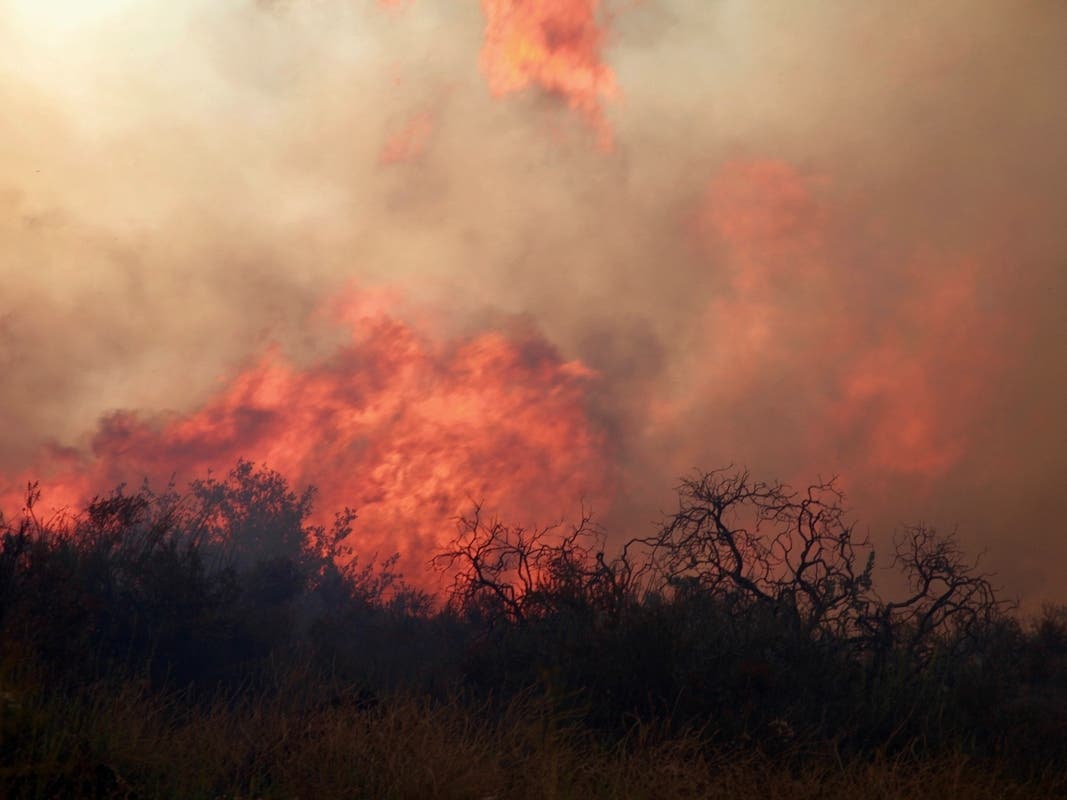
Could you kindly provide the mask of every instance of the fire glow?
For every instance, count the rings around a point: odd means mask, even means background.
[[[486,31],[480,62],[493,94],[501,96],[520,91],[532,85],[565,98],[569,106],[584,115],[598,132],[601,146],[610,150],[612,139],[611,132],[603,115],[602,100],[614,98],[618,93],[614,72],[601,61],[605,33],[598,23],[598,0],[549,0],[533,3],[516,0],[481,0],[486,20]]]
[[[550,523],[579,512],[582,503],[600,503],[609,498],[607,444],[585,411],[586,392],[597,377],[578,362],[564,362],[550,345],[533,337],[517,341],[493,330],[461,341],[436,342],[350,293],[333,307],[352,335],[349,343],[323,361],[300,369],[272,348],[193,413],[150,416],[117,411],[101,421],[86,458],[73,451],[57,451],[19,477],[7,480],[0,508],[19,508],[18,488],[34,477],[44,478],[44,505],[74,507],[120,483],[147,476],[157,489],[176,473],[182,481],[226,471],[240,458],[262,463],[286,476],[295,485],[314,485],[318,490],[315,521],[328,525],[333,513],[346,506],[357,510],[358,552],[401,555],[400,564],[415,582],[426,581],[426,560],[456,534],[454,520],[477,503],[493,514],[529,525]]]
[[[73,507],[116,486],[223,475],[240,458],[280,471],[294,488],[315,484],[320,523],[347,505],[358,513],[352,546],[365,555],[401,552],[404,572],[415,582],[473,502],[510,525],[544,526],[591,506],[611,542],[642,534],[676,501],[670,487],[688,471],[734,464],[797,486],[835,473],[882,551],[899,523],[917,518],[973,536],[966,549],[990,549],[1011,590],[1043,581],[1062,594],[1047,565],[1066,553],[1052,533],[1064,511],[1062,438],[1064,245],[1059,87],[1047,78],[1067,70],[1053,3],[959,15],[935,0],[904,9],[891,5],[665,1],[531,0],[260,0],[243,4],[112,0],[102,5],[16,2],[0,21],[0,99],[17,125],[0,126],[0,376],[0,509],[17,514],[28,481],[40,480],[46,507]],[[378,288],[421,306],[373,299]],[[333,329],[322,333],[323,309],[333,309]]]
[[[831,442],[855,442],[847,458],[850,479],[876,480],[878,475],[915,475],[929,482],[950,470],[967,452],[966,432],[981,404],[978,386],[994,379],[1003,365],[994,355],[1008,338],[997,316],[983,311],[977,299],[977,266],[970,257],[923,259],[899,267],[899,274],[910,290],[891,324],[866,332],[840,292],[841,270],[828,248],[828,212],[818,201],[815,189],[828,183],[824,177],[807,177],[785,161],[732,161],[712,180],[698,224],[702,236],[725,247],[730,268],[724,293],[711,302],[704,321],[708,349],[701,357],[709,376],[695,388],[697,404],[726,393],[743,400],[769,375],[796,372],[813,352],[833,366],[820,368],[812,376],[830,385],[835,400],[807,419],[812,460]],[[956,375],[956,383],[946,389],[937,385],[944,374]],[[733,377],[727,386],[711,383],[723,373]]]

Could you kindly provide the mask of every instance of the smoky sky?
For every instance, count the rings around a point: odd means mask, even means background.
[[[8,2],[0,5],[0,416],[4,423],[0,471],[21,472],[48,446],[86,447],[103,416],[115,411],[189,413],[274,342],[294,364],[315,363],[341,337],[321,309],[351,286],[396,295],[395,313],[438,337],[459,341],[487,330],[530,332],[597,374],[586,400],[591,418],[608,439],[617,489],[601,520],[614,536],[642,533],[670,504],[676,478],[692,469],[745,463],[758,476],[798,483],[839,474],[861,528],[882,546],[901,523],[921,521],[958,534],[1009,591],[1034,600],[1067,600],[1059,572],[1066,566],[1067,384],[1067,105],[1062,101],[1067,5],[1051,0],[1011,3],[976,0],[833,2],[650,0],[596,6],[602,58],[618,90],[597,105],[611,141],[553,85],[494,95],[480,58],[487,23],[480,3],[432,0],[390,6],[368,0],[211,1],[111,0],[99,4]]]

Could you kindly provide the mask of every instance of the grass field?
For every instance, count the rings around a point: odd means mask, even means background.
[[[1036,619],[1020,619],[946,539],[916,527],[897,561],[925,578],[911,599],[883,601],[869,579],[872,561],[837,523],[834,502],[795,504],[779,489],[735,476],[698,485],[650,544],[644,566],[623,555],[609,561],[593,530],[522,532],[496,524],[469,524],[444,558],[457,578],[451,598],[429,598],[392,573],[392,563],[340,565],[337,536],[304,524],[309,505],[276,476],[241,465],[226,481],[195,484],[190,495],[116,494],[62,519],[0,519],[0,798],[243,798],[886,798],[1067,798],[1067,609],[1049,607]],[[775,560],[775,549],[700,514],[728,502],[764,503],[790,531],[800,519],[812,560],[802,567]],[[718,547],[747,554],[748,566],[720,557]]]
[[[623,737],[609,744],[533,695],[516,698],[499,712],[464,704],[395,697],[367,702],[357,691],[308,681],[306,675],[278,687],[273,696],[247,697],[238,692],[197,703],[180,693],[153,694],[136,681],[90,686],[74,693],[49,692],[45,687],[7,680],[3,695],[0,785],[8,798],[105,797],[199,799],[233,798],[471,798],[783,798],[960,798],[1042,798],[1067,797],[1067,770],[1024,778],[1003,767],[958,752],[924,757],[874,752],[842,761],[828,744],[812,749],[785,740],[773,752],[711,747],[700,733],[665,734],[654,724],[637,724]]]

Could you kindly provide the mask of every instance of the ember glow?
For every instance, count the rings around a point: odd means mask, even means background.
[[[359,514],[351,545],[365,554],[399,551],[413,580],[475,500],[507,523],[543,526],[591,508],[612,539],[648,533],[681,473],[733,463],[795,484],[839,474],[857,518],[882,550],[902,522],[957,527],[966,551],[988,550],[1007,592],[1063,602],[1064,536],[1067,261],[1067,114],[1057,76],[1067,73],[1067,8],[1061,4],[787,2],[432,0],[113,1],[105,3],[9,3],[0,8],[0,100],[11,123],[0,127],[0,507],[17,513],[27,480],[41,479],[45,505],[74,504],[123,482],[222,475],[241,457],[281,471],[296,486],[317,485],[320,520],[349,505]]]

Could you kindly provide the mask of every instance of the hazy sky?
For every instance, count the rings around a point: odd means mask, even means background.
[[[1067,602],[1067,421],[1067,109],[1061,84],[1067,72],[1067,5],[1057,0],[872,0],[862,3],[729,0],[547,1],[534,9],[511,0],[275,0],[0,0],[0,420],[0,476],[13,491],[31,475],[91,492],[98,481],[219,468],[242,454],[324,486],[323,503],[359,505],[371,547],[400,549],[412,565],[449,532],[435,533],[470,495],[533,522],[573,511],[584,496],[614,536],[642,533],[671,503],[676,478],[692,469],[746,463],[757,476],[799,483],[838,473],[862,527],[883,548],[898,524],[921,521],[958,532],[1012,594]]]

